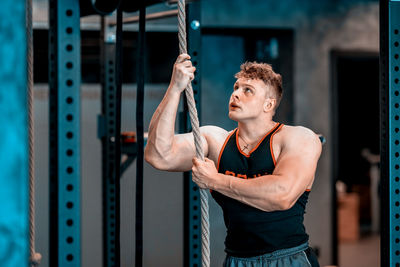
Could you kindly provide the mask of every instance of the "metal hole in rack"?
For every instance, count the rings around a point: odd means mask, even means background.
[[[69,174],[73,173],[73,169],[70,165],[68,168],[67,166],[66,172]]]
[[[72,139],[73,137],[73,133],[71,132],[67,132],[66,136],[68,140],[69,139]]]
[[[73,207],[73,202],[67,202],[66,206],[68,209],[72,209]]]

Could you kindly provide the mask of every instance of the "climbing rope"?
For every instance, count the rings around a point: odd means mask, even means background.
[[[26,26],[27,48],[27,79],[28,85],[27,91],[28,95],[27,99],[28,105],[28,114],[29,148],[29,234],[30,256],[30,266],[35,266],[40,265],[41,255],[35,251],[35,192],[34,159],[34,132],[33,109],[33,102],[34,98],[33,93],[33,44],[32,21],[32,0],[26,0]]]
[[[208,197],[206,189],[200,189],[201,211],[201,220],[202,242],[202,267],[209,267],[210,265],[209,235],[209,216]],[[196,156],[202,160],[204,160],[204,153],[202,149],[201,142],[201,137],[199,127],[199,123],[197,111],[193,94],[193,91],[191,83],[189,83],[185,90],[191,123],[194,136],[195,145],[196,149]],[[187,53],[186,32],[186,23],[185,0],[178,0],[178,31],[179,47],[180,53]]]

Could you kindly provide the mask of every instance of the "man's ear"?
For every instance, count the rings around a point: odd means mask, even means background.
[[[269,112],[273,110],[276,104],[276,99],[271,98],[267,98],[264,103],[263,110],[264,108],[264,112]]]

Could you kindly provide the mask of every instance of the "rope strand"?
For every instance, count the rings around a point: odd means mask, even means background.
[[[200,189],[201,211],[201,220],[202,242],[202,267],[210,267],[209,230],[209,216],[208,197],[206,189]],[[202,149],[201,142],[201,137],[200,133],[198,116],[194,98],[192,86],[190,82],[185,91],[187,99],[187,103],[189,108],[189,112],[194,138],[196,150],[196,156],[202,160],[204,160],[204,153]],[[185,0],[178,0],[178,22],[179,32],[178,30],[179,47],[180,53],[187,53],[186,35],[186,23]]]
[[[30,266],[35,266],[40,265],[41,255],[35,251],[35,180],[34,157],[34,131],[33,104],[34,100],[33,91],[33,47],[32,12],[32,0],[26,0],[26,26],[27,48],[27,86],[28,118],[29,152],[29,234],[30,256]]]

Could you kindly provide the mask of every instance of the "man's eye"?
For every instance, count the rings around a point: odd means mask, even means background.
[[[245,88],[245,92],[251,92],[251,89],[249,88]]]
[[[234,89],[234,91],[238,89],[239,88],[235,86],[233,89]]]

